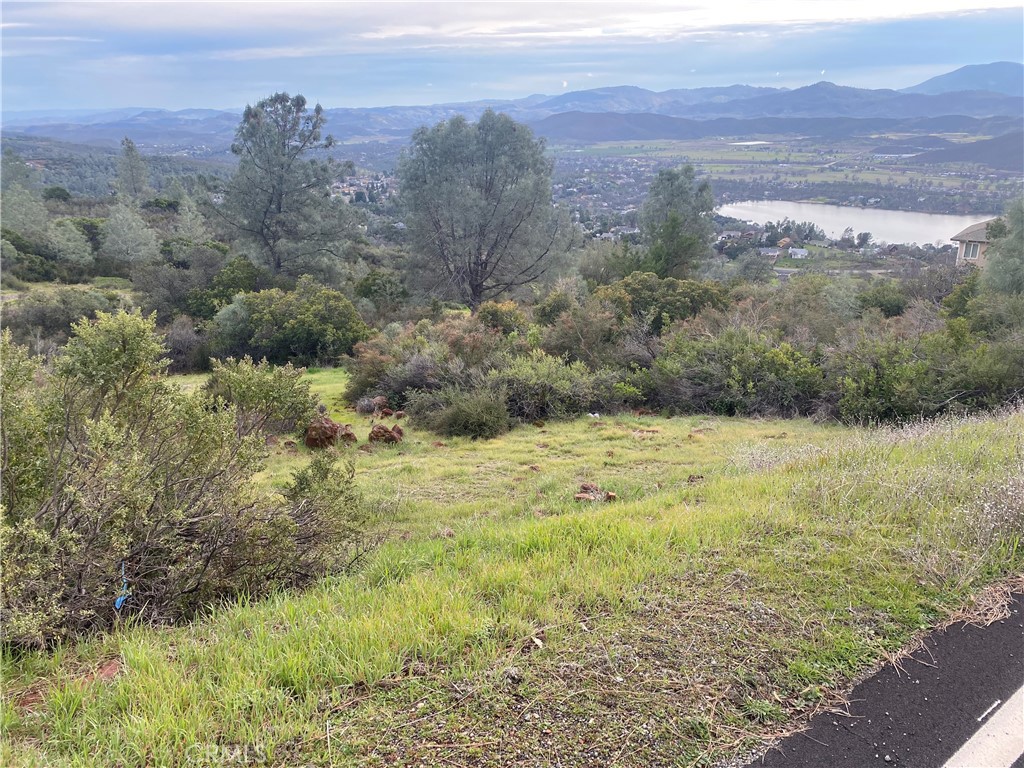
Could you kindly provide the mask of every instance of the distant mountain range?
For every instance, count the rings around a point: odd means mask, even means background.
[[[991,136],[1020,129],[1024,115],[1024,64],[1005,62],[964,67],[903,90],[852,88],[824,82],[790,90],[737,85],[656,92],[630,85],[570,92],[556,96],[537,94],[514,100],[492,100],[440,105],[326,109],[329,133],[343,141],[406,139],[418,126],[433,124],[458,114],[475,120],[487,107],[507,113],[554,141],[580,142],[622,139],[689,138],[710,135],[738,135],[782,133],[814,133],[825,136],[862,135],[873,119],[888,131],[895,121],[946,119],[973,131],[982,126]],[[91,112],[84,111],[13,113],[3,115],[3,132],[113,148],[127,135],[146,151],[166,153],[215,154],[227,152],[242,112],[199,109],[172,111],[156,109],[120,109]]]

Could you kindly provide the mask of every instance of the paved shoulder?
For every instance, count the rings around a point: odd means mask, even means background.
[[[913,768],[1024,768],[1024,595],[1017,594],[1010,605],[1010,617],[985,627],[955,625],[928,638],[923,647],[902,663],[902,671],[890,665],[856,687],[851,694],[849,712],[845,716],[827,713],[812,719],[809,730],[786,739],[751,764],[750,768],[809,768],[879,766],[892,765]]]

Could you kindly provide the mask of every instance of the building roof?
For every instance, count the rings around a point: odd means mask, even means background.
[[[990,240],[987,235],[987,225],[998,219],[990,219],[969,226],[957,234],[949,238],[953,241],[974,242],[981,242],[986,243]]]

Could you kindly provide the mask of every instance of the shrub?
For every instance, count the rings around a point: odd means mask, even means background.
[[[541,342],[542,349],[552,356],[581,361],[591,366],[614,362],[621,357],[619,332],[621,325],[615,314],[600,302],[589,298],[583,305],[572,305],[558,316],[544,331]]]
[[[497,302],[492,300],[483,302],[477,310],[476,317],[485,327],[498,331],[505,335],[523,331],[527,325],[526,316],[514,301]]]
[[[410,395],[407,408],[414,423],[445,436],[463,436],[475,439],[491,439],[507,432],[511,426],[505,396],[500,390],[478,388],[466,391],[450,388],[439,392],[417,392]]]
[[[890,335],[872,336],[863,334],[851,348],[837,352],[829,361],[829,377],[834,396],[838,396],[837,409],[839,418],[850,423],[898,422],[917,415],[934,415],[946,398],[940,375],[933,367],[938,361],[936,346],[932,345],[931,354],[920,354],[919,339],[908,340],[896,338]]]
[[[586,365],[578,362],[566,362],[538,350],[521,357],[509,358],[503,366],[487,373],[487,383],[493,390],[506,392],[509,413],[513,418],[529,421],[550,418],[567,418],[580,415],[612,401],[611,382],[594,374]]]
[[[877,308],[887,318],[895,317],[903,314],[909,302],[908,297],[900,285],[892,280],[879,283],[858,295],[858,301],[862,310]]]
[[[51,292],[34,292],[4,307],[4,326],[11,330],[15,341],[24,344],[34,342],[38,346],[43,342],[60,345],[66,341],[74,323],[80,320],[94,318],[97,312],[109,310],[111,306],[110,301],[101,292],[94,290],[81,290],[74,288],[61,288]]]
[[[352,403],[365,396],[385,396],[394,407],[404,407],[407,393],[413,390],[436,390],[446,386],[465,386],[474,375],[497,366],[503,356],[519,346],[525,346],[525,340],[504,337],[501,333],[485,327],[476,317],[460,314],[447,317],[435,324],[425,320],[416,324],[390,325],[374,337],[356,345],[354,358],[348,366],[351,377],[346,396]]]
[[[367,337],[369,330],[351,303],[343,294],[319,284],[310,277],[302,277],[293,291],[283,291],[276,288],[238,296],[233,303],[218,312],[214,320],[216,345],[222,353],[250,354],[255,357],[264,357],[275,363],[330,363],[352,352],[355,344]]]
[[[295,431],[297,427],[304,428],[311,420],[316,410],[317,400],[311,392],[309,383],[303,380],[304,368],[295,368],[290,363],[282,366],[272,366],[265,359],[257,363],[247,356],[239,360],[229,358],[223,361],[212,361],[212,371],[205,388],[209,395],[233,406],[236,419],[236,429],[240,437],[260,431],[282,433]]]
[[[620,281],[597,289],[593,295],[599,300],[607,302],[616,308],[620,318],[645,317],[652,331],[659,333],[674,322],[695,316],[705,308],[724,309],[726,305],[726,297],[723,289],[715,284],[661,277],[651,272],[635,272]]]
[[[188,618],[209,604],[240,593],[259,595],[282,586],[298,585],[350,563],[367,540],[361,535],[361,514],[353,496],[350,468],[336,468],[333,456],[323,456],[279,495],[255,488],[251,476],[262,469],[266,458],[262,433],[239,434],[236,407],[215,404],[203,391],[187,394],[164,377],[163,349],[152,318],[122,313],[99,313],[94,323],[79,322],[63,355],[49,371],[4,333],[2,341],[2,492],[0,608],[4,616],[2,642],[15,646],[37,646],[110,626],[130,615],[155,623]]]
[[[664,353],[654,362],[654,389],[662,406],[685,411],[711,412],[727,415],[794,415],[810,412],[823,388],[823,372],[806,356],[787,343],[743,329],[728,329],[711,338],[691,338],[680,332],[669,339]]]

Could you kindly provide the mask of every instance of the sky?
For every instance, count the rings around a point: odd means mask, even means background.
[[[616,85],[636,85],[654,90],[735,84],[795,87],[825,80],[851,86],[903,88],[967,64],[1024,60],[1024,11],[1019,0],[621,0],[614,2],[388,2],[308,2],[297,0],[262,2],[55,2],[2,0],[2,111],[97,109],[127,107],[236,109],[279,91],[302,94],[327,108],[428,104],[521,97]]]

